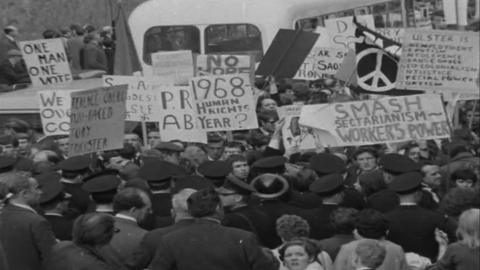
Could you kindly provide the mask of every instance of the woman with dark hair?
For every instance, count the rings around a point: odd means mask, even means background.
[[[466,168],[468,169],[459,169],[453,172],[450,177],[450,186],[452,187],[465,188],[473,188],[476,184],[478,180],[477,176],[473,170]]]
[[[325,268],[320,265],[316,260],[316,256],[318,251],[315,245],[312,241],[305,238],[299,238],[287,242],[279,249],[280,259],[288,270],[324,270]]]
[[[78,217],[75,221],[72,234],[73,241],[66,241],[58,243],[53,247],[52,251],[44,263],[44,269],[55,270],[108,270],[119,269],[120,266],[111,264],[106,260],[104,255],[106,251],[99,251],[111,241],[115,232],[114,221],[113,216],[107,214],[93,213],[89,213]]]

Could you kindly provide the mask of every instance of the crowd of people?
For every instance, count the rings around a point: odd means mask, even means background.
[[[106,26],[101,29],[97,29],[93,26],[89,24],[82,26],[73,23],[70,27],[65,27],[58,29],[46,29],[42,34],[42,38],[47,39],[60,38],[63,43],[72,72],[75,77],[83,71],[94,70],[103,71],[107,74],[113,74],[113,66],[115,45],[113,28],[110,26]],[[14,26],[6,26],[0,34],[0,92],[4,92],[11,91],[28,84],[31,82],[19,46],[19,30]]]
[[[480,255],[479,136],[480,112],[476,102],[465,102],[458,111],[459,123],[450,140],[434,140],[352,147],[324,147],[320,141],[315,150],[286,150],[282,142],[282,129],[285,121],[277,116],[278,106],[300,101],[311,104],[346,98],[339,90],[343,86],[334,80],[317,81],[308,86],[291,85],[283,80],[277,82],[258,80],[255,85],[266,92],[258,100],[257,110],[259,129],[228,132],[209,132],[207,144],[163,140],[157,126],[149,123],[146,135],[136,129],[125,131],[123,148],[82,156],[69,156],[67,136],[43,137],[40,129],[21,119],[11,119],[2,125],[0,140],[0,263],[3,269],[202,269],[286,269],[290,270],[407,269],[478,269]]]

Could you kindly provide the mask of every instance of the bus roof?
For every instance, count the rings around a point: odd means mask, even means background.
[[[83,90],[96,88],[102,86],[102,81],[99,77],[94,79],[90,79],[76,80],[63,84],[44,86],[31,86],[25,89],[4,93],[0,94],[0,114],[13,114],[38,113],[39,109],[37,93],[44,90]]]

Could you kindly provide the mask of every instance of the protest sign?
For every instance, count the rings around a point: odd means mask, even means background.
[[[197,119],[194,107],[195,103],[190,87],[174,86],[162,88],[160,93],[161,103],[161,113],[159,121],[160,134],[163,141],[173,140],[175,139],[190,142],[198,142],[207,143],[207,136],[205,131],[201,130],[197,123]]]
[[[346,54],[344,57],[342,64],[340,66],[339,70],[335,73],[334,77],[339,80],[346,82],[349,85],[357,86],[358,85],[357,81],[356,66],[356,55],[355,51],[350,49]]]
[[[188,50],[181,50],[177,51],[174,51],[151,53],[152,61],[152,67],[153,75],[161,77],[167,84],[188,85],[189,80],[193,77],[193,59],[192,52]]]
[[[207,131],[221,131],[236,130],[258,128],[257,118],[255,111],[255,105],[252,88],[248,74],[237,74],[235,75],[226,75],[202,77],[197,77],[192,79],[192,90],[195,102],[195,110],[197,117],[197,121],[200,129]]]
[[[477,82],[479,74],[479,68],[480,60],[478,56],[480,36],[474,32],[451,31],[435,30],[425,30],[407,29],[404,37],[403,50],[399,65],[399,69],[396,80],[396,88],[401,89],[452,92],[478,92],[479,87]]]
[[[101,151],[123,148],[125,123],[127,87],[126,85],[107,87],[81,91],[76,91],[71,93],[71,124],[69,144],[69,156],[81,155]]]
[[[38,92],[38,97],[41,121],[42,123],[43,131],[46,136],[59,135],[69,135],[70,131],[70,121],[71,91],[67,90],[46,90]]]
[[[27,67],[27,70],[33,85],[37,86],[68,82],[73,80],[67,56],[61,39],[41,39],[43,40],[38,40],[19,42],[24,61]]]
[[[294,78],[295,79],[310,80],[314,80],[327,78],[331,78],[337,73],[340,68],[346,54],[344,50],[336,48],[330,48],[318,47],[312,49],[312,50],[298,70]]]
[[[195,76],[223,75],[232,74],[252,74],[254,70],[254,61],[252,61],[252,56],[248,55],[215,55],[197,55],[195,59]]]
[[[160,89],[166,86],[161,78],[151,77],[125,76],[103,76],[103,86],[128,85],[126,108],[127,112],[125,121],[159,121],[161,112],[160,104],[161,102]]]
[[[270,46],[264,56],[255,73],[257,75],[269,76],[272,75],[278,77],[292,78],[296,73],[300,66],[308,55],[319,36],[319,34],[298,30],[280,29],[275,36]]]
[[[382,35],[390,39],[399,43],[403,43],[403,37],[405,33],[405,29],[403,28],[377,28],[376,31],[377,32]]]
[[[302,108],[299,124],[319,129],[325,131],[320,139],[335,142],[329,146],[354,146],[424,139],[434,139],[449,138],[450,130],[444,110],[440,95],[430,94],[420,95],[400,96],[371,100],[329,104],[307,105]]]
[[[301,110],[303,106],[301,103],[296,105],[291,105],[279,107],[277,110],[280,119],[285,118],[285,124],[283,125],[282,132],[283,143],[286,153],[291,153],[296,152],[300,149],[301,150],[308,150],[317,148],[314,137],[312,136],[313,132],[313,128],[299,125],[299,122]]]
[[[349,17],[344,17],[325,20],[325,26],[328,30],[330,34],[331,39],[331,43],[333,47],[342,49],[347,52],[350,49],[355,50],[355,31],[356,27],[353,21],[353,16],[347,16]],[[375,27],[373,15],[368,15],[356,16],[357,22],[373,30],[375,29]]]

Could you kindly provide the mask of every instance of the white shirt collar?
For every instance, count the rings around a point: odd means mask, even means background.
[[[16,42],[16,41],[13,37],[9,35],[4,35],[11,41]]]
[[[24,204],[22,204],[11,202],[12,205],[28,210],[36,214],[38,214],[33,208],[28,205]]]
[[[54,216],[63,217],[63,215],[59,213],[47,212],[45,212],[44,215],[47,216]]]
[[[137,223],[137,220],[134,218],[130,216],[119,213],[118,212],[115,216],[115,217],[128,220],[132,221],[136,223]]]
[[[95,211],[96,212],[102,212],[109,213],[113,212],[113,208],[109,205],[97,205]]]
[[[407,202],[401,202],[400,205],[403,206],[413,206],[417,205],[417,203]]]
[[[69,179],[67,179],[62,177],[60,180],[61,183],[74,184],[78,184],[80,183]]]

